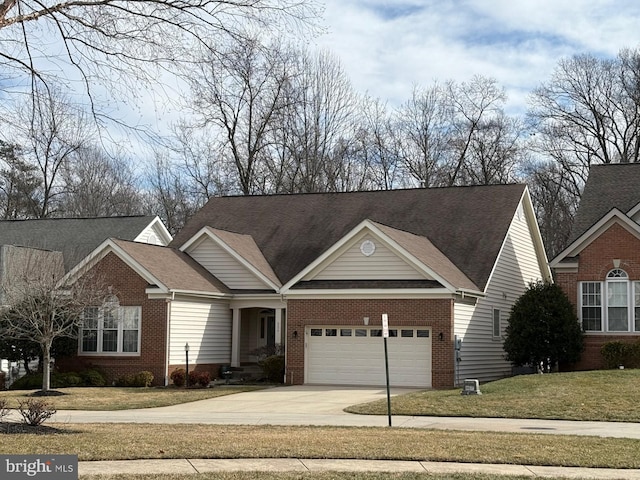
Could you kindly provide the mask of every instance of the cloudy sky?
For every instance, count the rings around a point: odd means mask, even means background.
[[[550,76],[559,59],[580,53],[588,53],[611,58],[623,47],[640,48],[640,2],[635,0],[325,0],[325,22],[328,32],[317,40],[319,46],[329,49],[337,55],[357,90],[388,101],[393,106],[408,99],[414,85],[430,86],[434,81],[466,81],[476,74],[495,78],[507,91],[509,98],[507,109],[514,113],[524,109],[528,92]]]

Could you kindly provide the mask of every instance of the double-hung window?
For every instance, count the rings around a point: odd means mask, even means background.
[[[583,329],[587,332],[640,332],[640,282],[630,282],[626,271],[619,269],[609,271],[605,280],[601,282],[596,281],[580,282],[580,306],[579,310]]]
[[[89,307],[84,310],[83,321],[80,338],[81,338],[80,347],[82,353],[111,355],[126,354],[139,354],[140,346],[140,329],[141,307],[135,306],[109,306],[105,307]]]

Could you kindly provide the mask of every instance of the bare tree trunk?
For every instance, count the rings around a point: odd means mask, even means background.
[[[42,391],[47,392],[50,390],[50,377],[51,373],[50,369],[51,363],[51,350],[52,340],[46,340],[42,343],[43,355],[43,370]]]

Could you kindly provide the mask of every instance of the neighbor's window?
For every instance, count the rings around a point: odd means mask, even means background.
[[[581,282],[579,292],[581,323],[586,332],[640,332],[640,281],[630,282],[627,273],[621,269],[613,269],[607,275],[605,280],[601,282]]]
[[[492,336],[495,338],[500,338],[501,334],[501,319],[500,310],[494,308],[493,311],[492,332]]]
[[[80,334],[81,340],[81,353],[111,354],[138,354],[140,349],[140,329],[141,307],[135,306],[117,306],[115,307],[89,307],[85,309],[83,316],[83,323]]]

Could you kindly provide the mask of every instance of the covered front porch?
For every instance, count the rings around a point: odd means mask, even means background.
[[[232,315],[232,338],[231,367],[254,364],[258,361],[258,357],[284,353],[286,333],[286,303],[279,300],[264,299],[262,300],[251,300],[235,301],[231,303]]]

